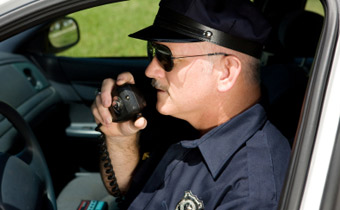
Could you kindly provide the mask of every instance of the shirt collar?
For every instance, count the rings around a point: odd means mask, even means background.
[[[267,118],[264,110],[262,106],[257,104],[247,110],[221,125],[213,129],[204,135],[199,139],[191,141],[182,141],[181,143],[183,147],[190,148],[194,148],[198,147],[208,167],[210,172],[214,179],[218,176],[221,170],[225,164],[238,149],[261,127],[262,127]]]

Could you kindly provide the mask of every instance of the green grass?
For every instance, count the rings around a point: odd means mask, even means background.
[[[146,42],[144,41],[133,39],[128,37],[129,34],[152,24],[158,8],[158,0],[131,0],[129,1],[116,3],[102,6],[82,11],[69,15],[71,17],[75,18],[79,25],[81,37],[80,38],[80,42],[72,48],[57,55],[77,57],[103,57],[126,56],[146,56]]]
[[[323,7],[320,1],[318,0],[308,0],[306,4],[306,10],[312,11],[317,13],[323,16],[324,16],[324,12]]]

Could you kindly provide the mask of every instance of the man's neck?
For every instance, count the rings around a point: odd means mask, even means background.
[[[244,94],[248,97],[239,97],[236,101],[235,99],[232,101],[228,99],[221,101],[209,109],[204,110],[204,112],[196,115],[191,118],[191,120],[186,120],[203,135],[212,129],[228,121],[251,107],[257,103],[258,103],[261,95],[259,91],[253,91],[252,94]]]

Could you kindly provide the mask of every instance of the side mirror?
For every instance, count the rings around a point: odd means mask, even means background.
[[[59,19],[58,19],[50,24],[47,36],[48,42],[48,47],[47,51],[50,52],[57,53],[65,50],[75,45],[79,42],[80,38],[79,28],[77,22],[72,18],[68,17],[64,17]]]

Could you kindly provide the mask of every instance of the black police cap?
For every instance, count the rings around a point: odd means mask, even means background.
[[[249,0],[161,0],[159,10],[152,25],[137,32],[129,35],[131,37],[151,41],[176,42],[183,42],[206,41],[214,43],[218,45],[242,52],[255,57],[260,57],[264,43],[270,31],[270,26],[261,13]]]

